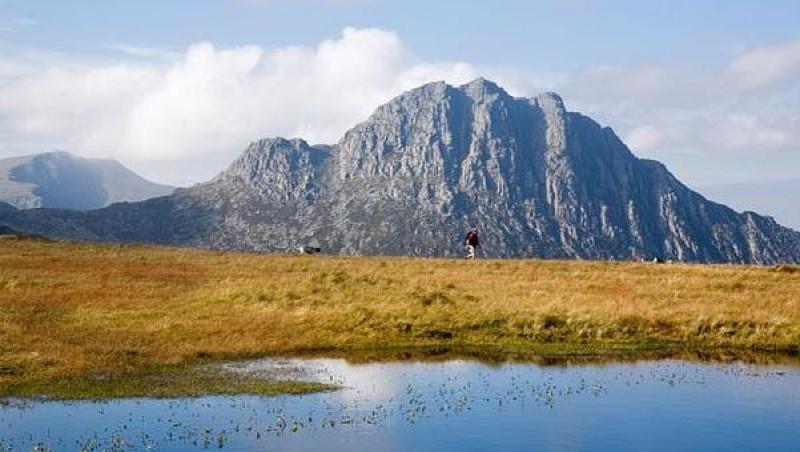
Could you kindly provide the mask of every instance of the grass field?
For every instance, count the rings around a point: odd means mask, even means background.
[[[322,389],[319,385],[229,379],[206,370],[215,361],[272,355],[398,349],[429,346],[488,347],[546,355],[607,353],[620,350],[717,349],[771,350],[796,353],[800,344],[800,267],[765,267],[524,260],[467,260],[282,256],[185,249],[0,239],[0,395],[40,395],[71,398],[134,395],[172,396],[185,394],[301,392]]]

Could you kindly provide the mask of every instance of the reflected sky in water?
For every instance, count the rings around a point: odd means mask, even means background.
[[[520,363],[491,365],[462,360],[439,362],[401,362],[354,365],[338,359],[266,360],[236,366],[240,372],[268,372],[278,366],[299,367],[301,377],[342,384],[340,391],[302,396],[262,397],[211,397],[175,400],[140,399],[102,402],[40,403],[19,404],[0,408],[0,450],[41,450],[112,449],[191,450],[220,447],[229,450],[649,450],[800,450],[797,428],[800,423],[800,368],[791,366],[762,366],[742,364],[705,364],[672,360],[551,367]]]

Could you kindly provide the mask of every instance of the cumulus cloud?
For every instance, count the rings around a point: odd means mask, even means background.
[[[0,51],[0,156],[64,148],[83,155],[117,158],[156,179],[177,183],[204,180],[233,159],[250,141],[267,136],[298,136],[317,143],[334,143],[346,130],[364,119],[377,107],[403,91],[436,79],[461,84],[481,75],[495,80],[515,95],[532,95],[545,89],[557,89],[572,109],[582,111],[615,128],[635,152],[658,159],[671,150],[703,152],[775,152],[796,150],[800,143],[800,89],[792,82],[798,69],[793,56],[798,42],[753,49],[735,56],[728,65],[715,71],[700,70],[684,64],[663,63],[634,66],[599,66],[573,75],[539,75],[506,69],[482,68],[460,61],[424,61],[417,57],[394,32],[384,30],[346,28],[341,35],[312,46],[268,48],[250,45],[222,48],[210,43],[196,43],[181,51],[111,44],[104,50],[116,52],[115,60],[102,60],[27,51]]]
[[[301,136],[313,142],[335,142],[348,128],[365,119],[377,106],[406,89],[434,80],[464,83],[480,74],[476,68],[464,62],[420,62],[406,47],[395,33],[383,30],[346,28],[340,37],[324,41],[314,47],[294,47],[267,49],[256,46],[244,46],[220,49],[210,43],[196,43],[168,63],[161,61],[165,55],[152,49],[116,46],[122,53],[153,56],[152,60],[110,64],[61,61],[35,68],[16,68],[13,60],[0,61],[0,68],[8,74],[0,85],[0,124],[16,141],[3,143],[6,153],[35,152],[51,147],[65,148],[91,156],[107,156],[140,161],[174,161],[209,158],[222,161],[233,159],[249,141],[266,136]]]

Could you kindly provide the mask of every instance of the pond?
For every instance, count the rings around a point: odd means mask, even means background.
[[[98,402],[16,402],[0,407],[0,450],[187,450],[223,448],[229,450],[460,450],[705,450],[800,450],[800,367],[792,365],[764,365],[684,361],[675,359],[569,365],[544,365],[527,362],[485,363],[463,359],[352,364],[342,359],[270,359],[228,366],[240,372],[273,373],[278,369],[290,369],[289,374],[342,385],[338,391],[300,396],[263,397],[245,396],[222,396],[172,400],[135,399]]]

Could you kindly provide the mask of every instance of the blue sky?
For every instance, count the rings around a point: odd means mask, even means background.
[[[579,110],[614,128],[638,155],[663,161],[691,187],[736,185],[777,181],[784,191],[800,178],[800,3],[796,1],[603,1],[581,0],[541,1],[217,0],[105,1],[71,0],[0,0],[0,157],[60,148],[82,155],[115,157],[152,179],[181,184],[195,183],[216,173],[251,140],[268,135],[299,135],[314,141],[334,142],[348,127],[365,118],[379,104],[417,84],[439,78],[458,84],[480,74],[496,80],[513,94],[528,96],[547,89],[561,93],[569,109]],[[715,188],[715,196],[740,208],[759,208],[759,201],[745,200]],[[778,219],[800,227],[795,207],[777,207],[768,204]]]
[[[8,36],[3,41],[69,52],[96,52],[98,44],[120,42],[145,46],[182,48],[199,41],[210,41],[223,47],[254,43],[264,46],[312,45],[337,34],[345,27],[390,29],[398,33],[415,53],[424,59],[457,59],[485,65],[509,65],[533,71],[571,71],[598,64],[624,64],[646,60],[679,59],[710,65],[723,63],[738,51],[766,43],[796,39],[800,22],[800,1],[605,1],[577,0],[480,2],[476,1],[286,0],[158,0],[154,1],[38,0],[2,0],[2,19],[32,19],[39,23]]]

